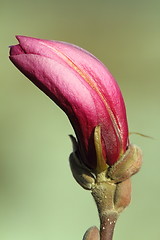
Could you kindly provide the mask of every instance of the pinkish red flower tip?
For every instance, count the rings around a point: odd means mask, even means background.
[[[94,142],[94,128],[99,125],[101,128],[102,151],[108,165],[113,165],[127,149],[128,143],[128,128],[124,101],[118,85],[106,67],[95,57],[84,49],[65,42],[45,40],[30,37],[20,36],[16,36],[16,37],[20,44],[10,47],[10,59],[17,68],[56,103],[67,115],[74,129],[78,141],[80,158],[88,167],[92,169],[96,168],[96,156]]]

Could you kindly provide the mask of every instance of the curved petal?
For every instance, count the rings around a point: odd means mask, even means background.
[[[18,39],[21,45],[11,46],[10,57],[11,61],[33,82],[54,101],[65,111],[72,124],[81,147],[81,153],[85,148],[83,159],[88,166],[92,168],[96,167],[96,161],[93,146],[93,133],[94,129],[97,125],[101,125],[102,131],[103,152],[107,157],[107,163],[111,165],[117,160],[122,151],[125,152],[128,138],[128,130],[124,103],[121,93],[117,84],[103,64],[89,53],[73,45],[67,43],[37,39],[19,36]]]
[[[128,137],[128,127],[127,123],[125,106],[121,92],[117,83],[112,76],[106,67],[95,57],[91,54],[85,50],[79,47],[65,42],[44,40],[29,37],[17,36],[17,40],[18,39],[22,47],[26,53],[32,53],[47,57],[53,59],[57,56],[67,62],[69,66],[76,68],[77,71],[81,71],[85,75],[87,75],[88,83],[90,85],[97,91],[97,93],[105,104],[107,109],[110,113],[111,118],[115,122],[115,126],[117,134],[122,145],[122,149],[125,150],[127,145]]]

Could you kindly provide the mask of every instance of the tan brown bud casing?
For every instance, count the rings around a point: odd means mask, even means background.
[[[79,160],[76,154],[77,146],[77,144],[76,139],[72,136],[70,136],[73,146],[73,152],[71,153],[69,158],[70,166],[72,173],[72,174],[75,179],[83,188],[87,190],[91,190],[93,185],[94,185],[95,181],[95,179],[93,175],[87,167],[82,164],[80,160],[80,158]]]
[[[114,203],[115,209],[116,209],[118,213],[122,212],[124,208],[125,208],[130,204],[131,198],[131,182],[130,178],[120,183],[118,183],[116,189],[114,199]]]
[[[75,153],[71,153],[70,157],[69,157],[71,172],[72,170],[72,174],[75,179],[83,188],[87,190],[91,190],[92,188],[92,186],[95,182],[94,176],[90,173],[90,171],[85,168],[78,162],[80,160],[77,158]]]
[[[108,170],[108,175],[115,183],[124,181],[129,178],[133,175],[139,171],[142,164],[142,151],[138,146],[134,145],[129,145],[128,149],[127,150],[123,156]]]

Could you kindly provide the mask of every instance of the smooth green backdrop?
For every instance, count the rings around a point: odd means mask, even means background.
[[[73,240],[81,240],[86,229],[92,225],[99,225],[98,216],[95,205],[90,193],[80,188],[71,175],[68,162],[68,157],[71,151],[71,145],[68,134],[74,133],[67,118],[59,108],[18,71],[8,59],[8,46],[17,43],[14,36],[17,34],[35,37],[60,40],[77,44],[91,52],[104,62],[117,80],[125,98],[130,131],[134,131],[148,135],[155,139],[149,139],[134,135],[130,136],[131,141],[141,147],[144,153],[144,160],[142,169],[139,174],[133,177],[132,203],[120,216],[115,232],[114,240],[160,240],[160,222],[159,218],[160,212],[160,122],[160,1],[124,0],[81,0],[77,1],[69,0],[30,0],[26,1],[22,0],[0,0],[0,57],[1,61],[0,68],[0,143],[0,240],[62,240],[66,239]]]

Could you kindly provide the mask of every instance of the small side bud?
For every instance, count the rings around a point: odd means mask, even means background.
[[[78,158],[76,152],[78,144],[76,140],[72,135],[71,138],[73,145],[73,152],[71,153],[69,158],[70,166],[73,176],[78,183],[85,189],[87,190],[91,190],[93,185],[95,184],[95,179],[93,175],[89,169],[83,165],[79,159]]]
[[[142,164],[142,151],[138,146],[134,145],[129,145],[129,147],[123,156],[108,170],[108,175],[115,183],[117,182],[121,182],[129,178],[133,175],[139,171]]]
[[[83,238],[83,240],[100,240],[100,236],[98,228],[95,226],[91,227],[86,231],[86,232]]]
[[[117,185],[114,198],[114,203],[115,209],[116,209],[118,213],[122,212],[124,208],[125,208],[130,204],[131,198],[131,182],[130,178],[118,184]]]

